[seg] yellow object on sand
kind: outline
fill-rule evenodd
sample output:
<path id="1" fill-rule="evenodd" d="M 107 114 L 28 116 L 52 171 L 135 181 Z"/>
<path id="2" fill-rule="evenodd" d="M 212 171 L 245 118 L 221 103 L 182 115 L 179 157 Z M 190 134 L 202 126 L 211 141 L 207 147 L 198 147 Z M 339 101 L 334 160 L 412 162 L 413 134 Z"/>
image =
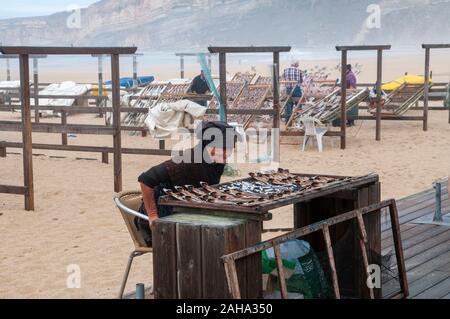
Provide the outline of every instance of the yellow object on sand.
<path id="1" fill-rule="evenodd" d="M 99 96 L 99 85 L 93 84 L 91 84 L 91 95 L 94 96 Z M 103 96 L 107 96 L 108 94 L 107 88 L 110 88 L 107 86 L 103 85 L 102 87 L 103 91 L 102 94 Z"/>
<path id="2" fill-rule="evenodd" d="M 424 84 L 425 82 L 425 78 L 424 76 L 420 76 L 413 74 L 409 74 L 405 76 L 395 80 L 395 81 L 390 82 L 383 85 L 382 88 L 383 91 L 392 91 L 400 87 L 403 83 L 414 84 Z M 430 83 L 432 82 L 430 78 Z"/>

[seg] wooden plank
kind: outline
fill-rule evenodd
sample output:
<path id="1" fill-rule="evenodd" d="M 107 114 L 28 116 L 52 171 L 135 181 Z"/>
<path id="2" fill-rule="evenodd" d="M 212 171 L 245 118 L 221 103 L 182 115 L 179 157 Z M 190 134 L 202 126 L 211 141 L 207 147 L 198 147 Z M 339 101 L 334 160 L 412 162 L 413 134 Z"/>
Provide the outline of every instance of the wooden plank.
<path id="1" fill-rule="evenodd" d="M 357 222 L 354 228 L 355 243 L 354 248 L 354 259 L 359 262 L 354 268 L 354 273 L 355 289 L 357 292 L 356 296 L 360 296 L 363 298 L 370 298 L 370 293 L 368 292 L 366 283 L 367 279 L 367 268 L 363 269 L 359 260 L 363 260 L 363 255 L 361 252 L 360 241 L 356 237 L 357 235 L 355 227 L 359 227 L 359 223 Z M 357 190 L 358 197 L 356 206 L 354 207 L 358 208 L 367 207 L 369 204 L 369 187 L 364 187 Z M 372 216 L 366 215 L 362 218 L 367 228 L 366 232 L 368 237 L 369 231 L 371 236 L 372 236 L 371 227 L 370 222 L 374 220 L 369 218 Z M 368 242 L 367 247 L 369 249 L 368 260 L 368 264 L 374 264 L 374 256 L 369 243 Z M 367 239 L 369 242 L 369 238 Z"/>
<path id="2" fill-rule="evenodd" d="M 410 284 L 410 298 L 414 298 L 418 295 L 437 284 L 450 277 L 450 274 L 440 271 L 431 271 L 430 273 Z M 450 293 L 450 284 L 448 287 Z"/>
<path id="3" fill-rule="evenodd" d="M 382 70 L 382 50 L 378 50 L 377 53 L 377 97 L 376 118 L 376 140 L 379 141 L 381 140 L 381 106 L 382 108 L 381 102 Z"/>
<path id="4" fill-rule="evenodd" d="M 406 250 L 414 246 L 423 242 L 424 241 L 439 235 L 449 230 L 445 227 L 441 226 L 443 227 L 432 225 L 421 225 L 419 224 L 412 228 L 407 231 L 405 231 L 401 228 L 403 248 Z M 382 241 L 383 254 L 391 250 L 394 245 L 392 237 Z"/>
<path id="5" fill-rule="evenodd" d="M 0 141 L 0 157 L 5 158 L 7 155 L 6 146 L 4 146 Z"/>
<path id="6" fill-rule="evenodd" d="M 223 107 L 224 113 L 224 117 L 226 117 L 222 120 L 226 121 L 227 117 L 227 90 L 226 85 L 227 87 L 226 74 L 226 54 L 224 53 L 220 53 L 219 56 L 219 72 L 220 84 L 219 91 L 220 89 L 219 95 L 220 93 L 221 104 Z"/>
<path id="7" fill-rule="evenodd" d="M 340 121 L 341 125 L 340 129 L 341 137 L 341 149 L 345 149 L 346 147 L 346 134 L 347 114 L 346 110 L 347 92 L 346 66 L 347 64 L 347 52 L 345 49 L 341 54 L 341 112 Z"/>
<path id="8" fill-rule="evenodd" d="M 288 299 L 288 294 L 284 269 L 280 247 L 280 245 L 274 245 L 273 249 L 274 249 L 278 274 L 278 277 L 281 295 L 282 299 Z"/>
<path id="9" fill-rule="evenodd" d="M 410 283 L 422 277 L 430 272 L 434 270 L 438 267 L 448 263 L 448 256 L 449 250 L 447 242 L 444 242 L 418 254 L 410 258 L 405 260 L 406 269 Z M 394 280 L 388 280 L 384 285 L 388 291 L 392 290 L 392 287 L 394 283 Z"/>
<path id="10" fill-rule="evenodd" d="M 113 153 L 114 149 L 111 147 L 91 146 L 69 145 L 40 144 L 33 144 L 33 149 L 49 150 L 68 151 L 84 152 L 101 153 Z M 148 149 L 128 148 L 122 148 L 122 154 L 142 155 L 146 155 L 171 156 L 171 150 Z M 6 142 L 0 142 L 0 147 L 22 148 L 22 143 Z"/>
<path id="11" fill-rule="evenodd" d="M 423 116 L 383 116 L 382 114 L 381 119 L 383 121 L 423 121 Z M 361 120 L 376 120 L 376 117 L 370 116 L 358 116 L 358 119 Z"/>
<path id="12" fill-rule="evenodd" d="M 236 299 L 241 299 L 241 297 L 238 278 L 237 273 L 235 261 L 234 259 L 226 259 L 224 266 L 228 284 L 229 286 L 229 292 L 231 296 L 231 298 Z"/>
<path id="13" fill-rule="evenodd" d="M 247 299 L 258 299 L 262 298 L 263 294 L 262 269 L 262 258 L 261 254 L 256 254 L 246 258 L 247 268 L 247 272 L 246 276 L 247 280 Z M 260 221 L 256 221 L 248 220 L 246 223 L 245 236 L 246 234 L 246 242 L 245 247 L 250 247 L 257 244 L 261 242 L 261 238 L 262 224 Z"/>
<path id="14" fill-rule="evenodd" d="M 119 55 L 114 53 L 111 57 L 111 67 L 112 89 L 113 122 L 113 128 L 114 168 L 114 191 L 117 193 L 122 191 L 122 153 L 121 136 L 120 101 L 120 80 L 119 59 Z"/>
<path id="15" fill-rule="evenodd" d="M 389 50 L 391 49 L 391 45 L 354 45 L 352 46 L 336 46 L 336 50 L 339 51 L 352 51 L 371 50 Z"/>
<path id="16" fill-rule="evenodd" d="M 363 270 L 365 274 L 366 272 L 366 276 L 370 275 L 368 271 L 368 267 L 369 267 L 366 245 L 368 241 L 367 236 L 367 234 L 363 218 L 361 214 L 357 214 L 357 218 L 359 229 L 360 236 L 359 241 L 363 262 Z M 369 291 L 370 299 L 374 299 L 374 295 L 373 288 L 369 287 Z"/>
<path id="17" fill-rule="evenodd" d="M 109 153 L 107 152 L 102 152 L 102 163 L 107 164 L 109 163 Z"/>
<path id="18" fill-rule="evenodd" d="M 61 125 L 67 125 L 67 113 L 66 111 L 62 111 L 61 114 Z M 68 137 L 67 133 L 62 133 L 62 137 L 61 135 L 62 141 L 62 145 L 68 145 Z"/>
<path id="19" fill-rule="evenodd" d="M 82 134 L 105 135 L 113 135 L 113 128 L 99 125 L 70 124 L 64 125 L 59 124 L 39 123 L 32 123 L 32 131 L 38 133 L 63 133 Z M 22 130 L 23 124 L 15 121 L 0 121 L 0 131 L 12 131 L 21 132 Z"/>
<path id="20" fill-rule="evenodd" d="M 291 48 L 290 46 L 246 46 L 248 47 L 242 46 L 243 47 L 239 46 L 234 47 L 228 46 L 230 47 L 208 47 L 208 51 L 211 53 L 263 53 L 268 52 L 266 53 L 275 52 L 288 52 L 292 49 Z"/>
<path id="21" fill-rule="evenodd" d="M 35 97 L 39 92 L 39 88 L 38 69 L 38 60 L 37 58 L 33 58 L 33 85 Z M 35 110 L 35 116 L 34 116 L 36 124 L 37 123 L 39 123 L 40 117 L 39 119 L 40 115 L 39 111 Z M 39 98 L 34 97 L 34 105 L 37 106 L 39 105 Z"/>
<path id="22" fill-rule="evenodd" d="M 21 195 L 25 195 L 26 191 L 26 188 L 22 186 L 16 186 L 4 185 L 0 185 L 0 193 L 11 194 Z"/>
<path id="23" fill-rule="evenodd" d="M 203 298 L 208 299 L 221 299 L 228 295 L 228 290 L 224 266 L 221 260 L 222 256 L 233 251 L 241 249 L 245 246 L 245 229 L 243 224 L 236 227 L 227 226 L 220 228 L 216 226 L 206 225 L 202 227 L 202 269 L 204 269 L 202 276 L 202 284 Z M 243 298 L 245 298 L 246 287 L 246 283 L 242 278 L 242 272 L 246 269 L 242 269 L 242 261 L 236 263 L 236 269 L 241 293 Z"/>
<path id="24" fill-rule="evenodd" d="M 332 282 L 334 293 L 336 299 L 340 299 L 340 295 L 338 279 L 334 260 L 334 256 L 331 242 L 330 237 L 329 230 L 328 226 L 324 226 L 322 229 L 323 236 L 325 241 L 328 258 L 329 264 L 331 270 L 332 278 Z"/>
<path id="25" fill-rule="evenodd" d="M 416 244 L 408 248 L 403 250 L 405 259 L 409 265 L 409 260 L 410 260 L 416 257 L 419 258 L 421 254 L 422 254 L 431 250 L 438 246 L 442 245 L 443 243 L 450 242 L 450 230 L 447 231 L 426 240 L 423 240 Z"/>
<path id="26" fill-rule="evenodd" d="M 221 258 L 224 254 L 226 254 L 240 250 L 246 248 L 246 227 L 245 222 L 241 221 L 234 221 L 235 225 L 225 230 L 225 241 L 224 250 L 219 258 L 219 263 L 223 265 Z M 243 259 L 236 261 L 236 269 L 239 282 L 239 287 L 241 292 L 241 296 L 245 299 L 247 299 L 247 293 L 248 289 L 247 285 L 247 271 L 252 271 L 256 272 L 259 268 L 253 269 L 247 269 L 247 260 Z M 225 277 L 222 271 L 222 279 L 226 282 Z M 262 277 L 262 266 L 261 271 L 258 275 Z M 255 288 L 248 288 L 253 289 Z"/>
<path id="27" fill-rule="evenodd" d="M 441 49 L 450 48 L 450 44 L 422 44 L 422 48 L 435 49 Z"/>
<path id="28" fill-rule="evenodd" d="M 425 75 L 424 96 L 424 102 L 423 123 L 423 130 L 426 131 L 428 130 L 428 116 L 429 96 L 430 72 L 430 49 L 428 46 L 425 50 Z"/>
<path id="29" fill-rule="evenodd" d="M 274 52 L 273 55 L 273 81 L 272 79 L 273 85 L 273 109 L 274 113 L 273 124 L 273 128 L 278 129 L 280 128 L 280 102 L 279 81 L 278 81 L 280 74 L 280 56 L 279 52 Z M 275 156 L 274 158 L 279 161 L 279 157 Z M 279 148 L 278 150 L 277 149 L 279 156 Z M 279 147 L 279 143 L 278 146 Z"/>
<path id="30" fill-rule="evenodd" d="M 434 258 L 420 264 L 413 268 L 407 268 L 408 274 L 407 272 L 409 282 L 407 283 L 410 285 L 416 281 L 442 266 L 448 264 L 448 260 L 450 259 L 450 251 L 446 252 L 434 257 Z M 383 296 L 387 296 L 393 292 L 397 289 L 397 285 L 395 280 L 391 280 L 383 284 Z"/>
<path id="31" fill-rule="evenodd" d="M 199 299 L 203 298 L 202 291 L 202 274 L 201 261 L 202 257 L 201 252 L 201 225 L 197 224 L 190 224 L 178 223 L 176 226 L 176 238 L 177 260 L 177 272 L 178 298 L 183 299 Z"/>
<path id="32" fill-rule="evenodd" d="M 0 46 L 0 52 L 4 54 L 21 55 L 95 55 L 122 54 L 133 54 L 137 51 L 137 47 L 55 47 L 33 46 Z"/>
<path id="33" fill-rule="evenodd" d="M 157 219 L 154 224 L 155 226 L 152 231 L 153 241 L 153 273 L 154 291 L 155 299 L 177 299 L 177 294 L 176 269 L 177 264 L 176 255 L 176 228 L 174 223 L 166 222 L 162 219 Z"/>
<path id="34" fill-rule="evenodd" d="M 364 219 L 367 231 L 368 241 L 368 248 L 371 253 L 369 253 L 369 264 L 376 264 L 381 265 L 382 262 L 381 257 L 381 212 L 377 212 L 369 215 L 366 215 Z M 379 203 L 381 200 L 381 185 L 378 181 L 377 183 L 373 184 L 368 187 L 368 204 L 371 205 Z M 376 299 L 381 298 L 381 289 L 377 288 L 374 288 L 374 295 Z"/>
<path id="35" fill-rule="evenodd" d="M 428 289 L 415 297 L 417 299 L 439 299 L 445 296 L 450 293 L 450 277 L 447 278 L 434 286 L 433 286 Z"/>
<path id="36" fill-rule="evenodd" d="M 22 122 L 23 163 L 23 169 L 25 193 L 25 210 L 29 211 L 34 209 L 34 193 L 33 172 L 32 149 L 32 128 L 31 119 L 30 96 L 29 66 L 29 55 L 21 55 L 19 59 L 20 67 L 20 74 L 21 96 L 22 110 L 21 114 Z"/>
<path id="37" fill-rule="evenodd" d="M 408 297 L 409 293 L 408 288 L 408 282 L 406 270 L 405 259 L 404 259 L 401 235 L 398 217 L 398 213 L 397 208 L 395 202 L 389 206 L 389 209 L 391 218 L 394 242 L 396 255 L 396 259 L 398 267 L 399 273 L 401 291 L 402 291 L 404 296 Z"/>

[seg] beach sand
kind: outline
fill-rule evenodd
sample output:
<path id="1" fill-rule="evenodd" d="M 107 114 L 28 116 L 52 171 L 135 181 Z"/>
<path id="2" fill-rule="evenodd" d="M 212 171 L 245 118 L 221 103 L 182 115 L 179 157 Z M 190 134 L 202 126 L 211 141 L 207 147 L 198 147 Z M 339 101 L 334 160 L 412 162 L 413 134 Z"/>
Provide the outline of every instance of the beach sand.
<path id="1" fill-rule="evenodd" d="M 128 256 L 134 247 L 123 221 L 114 204 L 112 155 L 109 164 L 102 164 L 100 154 L 47 151 L 35 150 L 33 159 L 36 209 L 33 213 L 23 211 L 23 196 L 0 194 L 0 298 L 116 298 Z M 375 142 L 375 121 L 357 122 L 355 127 L 349 128 L 347 150 L 339 150 L 339 138 L 333 138 L 334 144 L 332 148 L 330 138 L 325 138 L 324 153 L 319 153 L 312 146 L 305 152 L 300 151 L 300 138 L 284 138 L 281 148 L 281 166 L 295 172 L 343 175 L 361 175 L 373 172 L 379 174 L 382 186 L 382 198 L 400 198 L 430 188 L 434 180 L 448 176 L 450 169 L 450 127 L 447 111 L 430 111 L 429 132 L 422 132 L 422 122 L 409 122 L 386 121 L 382 123 L 382 142 Z M 137 176 L 142 172 L 166 159 L 167 157 L 123 155 L 123 190 L 138 189 Z M 18 185 L 22 183 L 22 158 L 18 149 L 8 149 L 7 158 L 0 158 L 1 184 Z M 135 259 L 126 291 L 132 291 L 136 283 L 143 282 L 148 286 L 152 280 L 152 256 L 149 254 Z M 407 69 L 408 59 L 388 60 L 392 68 L 386 66 L 385 80 L 401 76 L 406 71 L 421 73 L 423 58 L 417 57 L 409 64 L 415 67 Z M 70 145 L 112 146 L 112 137 L 79 135 L 68 139 Z M 292 212 L 286 208 L 274 212 L 274 220 L 267 222 L 266 227 L 289 227 L 292 223 Z M 123 134 L 123 147 L 157 148 L 157 142 L 149 138 L 135 137 Z M 70 265 L 78 265 L 81 272 L 81 289 L 69 289 L 66 284 L 70 274 Z M 33 133 L 33 143 L 61 143 L 60 135 Z M 102 124 L 103 120 L 91 115 L 69 116 L 69 123 L 79 123 Z M 364 65 L 360 81 L 373 81 L 375 67 L 373 61 Z M 244 177 L 250 171 L 260 170 L 260 164 L 240 164 L 238 167 Z M 0 132 L 0 140 L 20 141 L 22 135 L 18 133 Z M 1 119 L 19 119 L 19 113 L 0 113 Z M 441 64 L 443 72 L 447 72 L 448 64 Z M 58 122 L 58 119 L 45 119 L 49 122 Z M 411 115 L 418 113 L 410 110 Z"/>

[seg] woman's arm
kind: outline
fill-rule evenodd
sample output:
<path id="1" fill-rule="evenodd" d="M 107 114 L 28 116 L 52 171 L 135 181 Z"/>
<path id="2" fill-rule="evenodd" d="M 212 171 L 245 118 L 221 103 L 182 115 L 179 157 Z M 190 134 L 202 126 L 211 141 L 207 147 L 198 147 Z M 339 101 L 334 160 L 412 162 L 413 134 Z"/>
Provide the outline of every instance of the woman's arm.
<path id="1" fill-rule="evenodd" d="M 157 207 L 155 201 L 154 193 L 153 189 L 149 187 L 142 183 L 140 183 L 143 197 L 144 204 L 147 214 L 149 218 L 150 225 L 158 218 Z"/>

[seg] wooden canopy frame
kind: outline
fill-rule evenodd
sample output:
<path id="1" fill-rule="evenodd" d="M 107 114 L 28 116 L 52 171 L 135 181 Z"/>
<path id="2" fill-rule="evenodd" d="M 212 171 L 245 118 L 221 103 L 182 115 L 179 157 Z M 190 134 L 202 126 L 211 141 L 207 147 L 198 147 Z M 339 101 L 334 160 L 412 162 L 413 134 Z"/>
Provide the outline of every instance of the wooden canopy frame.
<path id="1" fill-rule="evenodd" d="M 17 130 L 22 131 L 22 138 L 24 181 L 24 186 L 20 186 L 0 185 L 0 193 L 4 193 L 24 195 L 25 201 L 25 210 L 34 210 L 34 195 L 33 172 L 32 149 L 32 130 L 30 96 L 29 61 L 30 56 L 37 55 L 111 55 L 111 61 L 112 90 L 113 120 L 113 127 L 100 127 L 93 125 L 76 125 L 71 128 L 67 125 L 35 124 L 41 126 L 42 131 L 53 132 L 62 132 L 73 131 L 86 134 L 92 133 L 97 134 L 113 135 L 114 162 L 114 190 L 119 193 L 122 189 L 122 163 L 121 140 L 120 103 L 120 86 L 119 55 L 126 55 L 135 54 L 137 47 L 44 47 L 22 46 L 1 46 L 0 53 L 8 55 L 19 55 L 20 73 L 20 80 L 21 88 L 20 92 L 22 108 L 22 123 L 17 128 L 17 123 L 11 123 L 7 121 L 0 121 L 0 125 L 4 126 L 5 130 Z"/>
<path id="2" fill-rule="evenodd" d="M 341 130 L 340 134 L 341 138 L 341 149 L 346 149 L 346 124 L 347 120 L 346 107 L 347 85 L 346 76 L 346 70 L 348 51 L 377 51 L 377 99 L 376 122 L 376 140 L 381 141 L 381 93 L 382 71 L 382 55 L 384 50 L 390 50 L 392 45 L 363 45 L 361 46 L 336 46 L 336 50 L 341 52 L 341 116 L 340 118 Z"/>
<path id="3" fill-rule="evenodd" d="M 429 100 L 429 96 L 430 74 L 430 65 L 431 53 L 431 49 L 450 49 L 450 44 L 422 44 L 422 48 L 425 49 L 425 82 L 424 101 L 424 105 L 423 126 L 423 130 L 426 131 L 428 130 L 428 122 Z M 449 111 L 449 117 L 448 121 L 450 124 L 450 108 Z"/>
<path id="4" fill-rule="evenodd" d="M 237 46 L 239 47 L 209 47 L 208 49 L 210 53 L 218 53 L 219 57 L 220 97 L 224 108 L 225 120 L 227 119 L 227 99 L 226 66 L 226 54 L 230 53 L 234 54 L 239 53 L 251 54 L 252 53 L 272 53 L 273 57 L 274 76 L 273 85 L 273 95 L 274 101 L 273 106 L 273 110 L 259 110 L 268 115 L 273 115 L 273 128 L 278 129 L 280 128 L 280 97 L 279 86 L 280 62 L 280 52 L 291 52 L 291 46 L 251 46 L 243 47 Z M 273 150 L 273 160 L 279 162 L 280 152 L 278 142 L 278 148 Z M 244 114 L 254 114 L 245 112 Z"/>

